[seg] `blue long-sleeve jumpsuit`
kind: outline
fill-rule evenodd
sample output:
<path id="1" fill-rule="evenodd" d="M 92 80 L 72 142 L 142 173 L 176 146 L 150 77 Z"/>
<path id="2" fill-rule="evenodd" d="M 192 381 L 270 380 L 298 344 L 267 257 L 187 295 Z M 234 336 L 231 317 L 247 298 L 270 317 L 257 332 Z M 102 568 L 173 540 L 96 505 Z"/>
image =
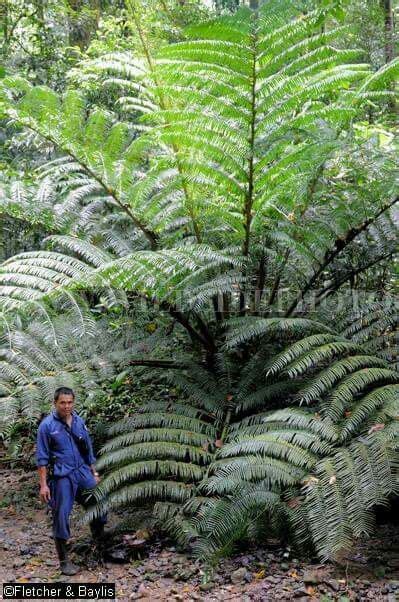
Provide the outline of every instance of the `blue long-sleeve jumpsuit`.
<path id="1" fill-rule="evenodd" d="M 74 410 L 72 414 L 72 423 L 70 428 L 59 416 L 55 409 L 53 412 L 43 419 L 38 428 L 36 456 L 37 467 L 53 465 L 53 475 L 50 480 L 51 502 L 53 521 L 53 534 L 54 538 L 70 539 L 70 532 L 69 519 L 75 500 L 84 506 L 88 506 L 88 498 L 83 494 L 85 490 L 95 487 L 96 481 L 89 467 L 96 462 L 91 439 L 84 421 Z M 72 435 L 71 430 L 77 438 L 83 438 L 86 443 L 88 453 L 83 458 Z M 108 517 L 104 515 L 92 521 L 93 526 L 106 523 Z"/>

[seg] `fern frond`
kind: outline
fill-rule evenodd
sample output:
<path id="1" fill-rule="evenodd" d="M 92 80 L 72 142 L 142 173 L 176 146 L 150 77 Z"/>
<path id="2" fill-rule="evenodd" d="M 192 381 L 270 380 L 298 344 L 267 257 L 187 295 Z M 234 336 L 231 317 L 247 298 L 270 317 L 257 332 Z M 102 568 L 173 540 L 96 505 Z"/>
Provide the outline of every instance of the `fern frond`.
<path id="1" fill-rule="evenodd" d="M 305 489 L 305 507 L 313 540 L 319 555 L 324 560 L 333 559 L 351 549 L 354 539 L 364 534 L 369 534 L 373 525 L 372 507 L 378 504 L 386 504 L 390 495 L 397 490 L 396 480 L 393 476 L 397 462 L 388 446 L 377 445 L 371 438 L 367 443 L 354 442 L 349 448 L 338 450 L 334 456 L 320 462 L 315 473 L 315 477 Z"/>

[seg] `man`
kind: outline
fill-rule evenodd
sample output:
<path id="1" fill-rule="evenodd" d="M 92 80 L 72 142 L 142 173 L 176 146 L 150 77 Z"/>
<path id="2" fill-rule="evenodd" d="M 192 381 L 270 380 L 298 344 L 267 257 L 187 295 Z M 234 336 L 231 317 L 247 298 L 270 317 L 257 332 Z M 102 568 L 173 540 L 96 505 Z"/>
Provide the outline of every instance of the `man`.
<path id="1" fill-rule="evenodd" d="M 43 419 L 38 428 L 36 457 L 40 482 L 40 499 L 51 506 L 53 519 L 53 535 L 62 573 L 66 575 L 75 575 L 80 569 L 68 559 L 66 542 L 70 537 L 69 519 L 75 500 L 86 508 L 89 504 L 90 494 L 86 491 L 96 486 L 99 481 L 99 476 L 95 469 L 95 459 L 91 439 L 84 421 L 74 410 L 75 395 L 72 389 L 65 387 L 59 387 L 54 394 L 54 409 L 48 416 Z M 106 521 L 106 516 L 102 516 L 90 522 L 90 528 L 94 539 L 99 543 L 104 533 L 104 525 Z"/>

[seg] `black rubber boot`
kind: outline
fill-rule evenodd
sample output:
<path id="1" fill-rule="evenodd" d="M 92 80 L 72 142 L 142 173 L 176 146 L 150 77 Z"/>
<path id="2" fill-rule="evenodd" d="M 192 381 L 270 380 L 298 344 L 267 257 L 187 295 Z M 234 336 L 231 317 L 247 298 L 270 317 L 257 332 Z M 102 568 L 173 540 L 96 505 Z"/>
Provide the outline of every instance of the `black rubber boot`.
<path id="1" fill-rule="evenodd" d="M 79 571 L 79 567 L 73 564 L 68 558 L 66 543 L 66 539 L 55 538 L 54 540 L 58 556 L 60 563 L 60 569 L 62 574 L 70 576 L 77 574 Z"/>

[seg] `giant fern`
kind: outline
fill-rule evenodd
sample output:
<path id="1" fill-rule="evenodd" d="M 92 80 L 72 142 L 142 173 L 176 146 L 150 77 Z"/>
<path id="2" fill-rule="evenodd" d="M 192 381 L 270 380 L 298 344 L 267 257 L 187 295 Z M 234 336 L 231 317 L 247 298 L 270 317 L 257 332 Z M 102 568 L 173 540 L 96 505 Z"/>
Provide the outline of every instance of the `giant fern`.
<path id="1" fill-rule="evenodd" d="M 146 60 L 133 65 L 130 57 L 112 57 L 91 68 L 119 80 L 126 109 L 144 113 L 137 123 L 119 123 L 113 113 L 97 110 L 86 116 L 84 96 L 72 89 L 60 96 L 45 88 L 34 88 L 17 78 L 5 78 L 2 85 L 5 112 L 17 127 L 29 129 L 63 155 L 40 168 L 41 178 L 53 181 L 59 193 L 57 232 L 47 242 L 57 249 L 18 255 L 0 267 L 0 296 L 5 321 L 9 310 L 22 310 L 31 302 L 43 308 L 62 294 L 104 290 L 112 301 L 122 295 L 133 307 L 137 297 L 156 305 L 185 332 L 196 361 L 185 362 L 183 374 L 167 360 L 162 364 L 181 392 L 182 400 L 144 405 L 134 417 L 114 426 L 99 464 L 107 473 L 98 491 L 107 497 L 88 513 L 89 517 L 107 508 L 153 501 L 158 514 L 178 530 L 177 537 L 208 558 L 267 519 L 274 530 L 284 521 L 297 544 L 312 541 L 321 558 L 333 557 L 348 547 L 353 538 L 370 529 L 370 509 L 396 490 L 396 430 L 398 374 L 381 353 L 376 357 L 355 330 L 338 333 L 321 306 L 325 300 L 398 251 L 392 210 L 398 198 L 391 172 L 392 150 L 378 150 L 381 169 L 368 173 L 364 187 L 353 185 L 354 159 L 363 147 L 352 124 L 363 115 L 364 101 L 384 98 L 384 88 L 398 70 L 397 60 L 372 75 L 356 49 L 342 49 L 337 41 L 346 28 L 339 27 L 320 33 L 316 14 L 298 15 L 291 2 L 272 2 L 259 11 L 247 10 L 187 29 L 184 41 L 166 46 L 153 55 L 145 37 L 139 32 Z M 7 365 L 8 379 L 17 378 L 19 367 Z M 289 288 L 285 307 L 279 306 L 279 292 Z M 305 305 L 316 288 L 313 314 Z M 162 365 L 157 359 L 138 358 L 145 365 Z M 324 530 L 316 528 L 329 506 Z"/>
<path id="2" fill-rule="evenodd" d="M 268 385 L 264 388 L 261 371 L 252 372 L 252 381 L 245 372 L 240 376 L 238 367 L 226 364 L 227 371 L 218 374 L 216 379 L 202 370 L 173 378 L 188 398 L 186 404 L 167 402 L 143 407 L 137 415 L 112 427 L 100 464 L 107 474 L 100 487 L 101 495 L 107 494 L 109 500 L 89 512 L 88 517 L 102 510 L 145 499 L 157 502 L 155 510 L 177 536 L 197 553 L 210 559 L 255 527 L 253 522 L 274 512 L 284 522 L 288 520 L 297 544 L 311 541 L 322 558 L 333 558 L 347 550 L 354 538 L 371 529 L 373 505 L 387 502 L 389 495 L 396 491 L 396 447 L 393 417 L 398 415 L 399 375 L 380 359 L 362 355 L 357 345 L 339 346 L 345 339 L 336 335 L 335 357 L 319 353 L 328 335 L 310 335 L 287 347 L 264 365 L 263 377 Z M 296 531 L 299 511 L 305 513 L 308 527 L 301 538 Z M 300 372 L 290 369 L 303 356 L 308 357 Z M 255 405 L 246 401 L 246 396 L 253 397 L 258 391 L 260 396 Z M 279 332 L 274 332 L 274 347 L 281 347 Z M 335 527 L 336 520 L 343 522 L 342 531 Z M 291 378 L 296 386 L 291 392 L 288 384 Z M 295 489 L 298 507 L 291 502 Z M 328 504 L 327 518 L 321 504 Z M 327 520 L 322 531 L 316 525 Z M 280 367 L 278 371 L 272 370 L 273 364 Z M 343 516 L 342 503 L 348 515 Z M 285 404 L 285 409 L 272 409 Z"/>

